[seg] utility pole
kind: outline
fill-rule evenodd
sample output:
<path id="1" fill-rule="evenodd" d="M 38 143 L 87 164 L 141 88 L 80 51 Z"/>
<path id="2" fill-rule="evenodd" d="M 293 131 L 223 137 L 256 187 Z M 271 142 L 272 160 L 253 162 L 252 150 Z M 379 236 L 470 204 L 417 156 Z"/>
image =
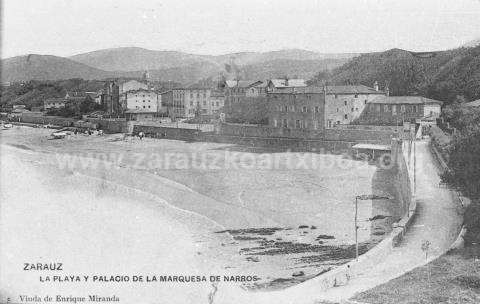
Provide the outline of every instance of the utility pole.
<path id="1" fill-rule="evenodd" d="M 355 217 L 354 221 L 355 225 L 355 242 L 356 246 L 355 247 L 356 257 L 356 261 L 358 261 L 359 252 L 358 239 L 358 226 L 357 222 L 358 212 L 358 196 L 356 196 L 355 199 Z"/>

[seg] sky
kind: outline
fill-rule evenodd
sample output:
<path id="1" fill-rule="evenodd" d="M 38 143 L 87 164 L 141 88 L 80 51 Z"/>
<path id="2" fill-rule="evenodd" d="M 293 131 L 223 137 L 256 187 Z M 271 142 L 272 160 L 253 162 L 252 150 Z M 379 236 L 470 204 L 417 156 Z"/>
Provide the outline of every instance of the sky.
<path id="1" fill-rule="evenodd" d="M 480 37 L 480 0 L 275 0 L 112 0 L 2 0 L 2 31 L 1 58 L 27 54 L 48 54 L 60 56 L 67 56 L 100 49 L 128 46 L 135 46 L 155 50 L 173 50 L 199 54 L 215 55 L 243 51 L 266 51 L 296 48 L 327 53 L 361 52 L 380 51 L 395 47 L 415 51 L 430 51 L 454 48 Z"/>

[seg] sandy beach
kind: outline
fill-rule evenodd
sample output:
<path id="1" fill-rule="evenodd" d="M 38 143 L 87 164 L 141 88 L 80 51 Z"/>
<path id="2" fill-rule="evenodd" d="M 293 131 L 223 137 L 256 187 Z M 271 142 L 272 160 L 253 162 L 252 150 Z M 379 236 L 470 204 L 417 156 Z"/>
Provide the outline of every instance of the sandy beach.
<path id="1" fill-rule="evenodd" d="M 2 133 L 2 181 L 1 230 L 2 246 L 0 263 L 3 271 L 0 280 L 2 298 L 33 294 L 49 294 L 60 291 L 65 294 L 115 294 L 125 303 L 137 302 L 154 303 L 160 299 L 171 299 L 173 294 L 178 303 L 195 303 L 200 298 L 207 300 L 212 288 L 211 282 L 190 283 L 90 282 L 78 283 L 40 282 L 39 277 L 52 274 L 44 271 L 24 271 L 22 266 L 26 263 L 62 261 L 65 269 L 60 275 L 201 275 L 241 275 L 258 277 L 258 281 L 233 284 L 256 289 L 282 288 L 316 275 L 352 258 L 353 248 L 353 205 L 351 199 L 359 189 L 380 187 L 371 184 L 378 174 L 376 167 L 366 164 L 346 169 L 313 170 L 309 169 L 290 170 L 287 166 L 288 153 L 279 151 L 242 151 L 242 147 L 208 143 L 188 143 L 170 140 L 120 140 L 117 135 L 97 136 L 80 136 L 63 140 L 48 140 L 49 130 L 17 127 Z M 199 153 L 207 158 L 226 158 L 225 150 L 238 154 L 236 160 L 247 161 L 260 155 L 277 155 L 280 165 L 277 169 L 239 168 L 165 168 L 156 164 L 144 165 L 156 155 L 182 153 L 190 156 Z M 378 242 L 387 231 L 390 218 L 380 223 L 364 223 L 359 233 L 362 253 Z M 398 210 L 366 204 L 359 208 L 360 218 L 367 219 L 380 212 L 395 215 Z M 103 152 L 109 159 L 98 163 L 81 163 L 81 159 L 89 159 Z M 75 156 L 78 163 L 66 162 L 64 156 Z M 314 154 L 315 159 L 343 157 Z M 292 278 L 292 273 L 301 271 L 305 274 L 300 278 Z M 384 232 L 378 233 L 378 227 L 384 227 Z M 388 193 L 388 185 L 380 186 Z M 144 163 L 138 161 L 142 156 Z"/>

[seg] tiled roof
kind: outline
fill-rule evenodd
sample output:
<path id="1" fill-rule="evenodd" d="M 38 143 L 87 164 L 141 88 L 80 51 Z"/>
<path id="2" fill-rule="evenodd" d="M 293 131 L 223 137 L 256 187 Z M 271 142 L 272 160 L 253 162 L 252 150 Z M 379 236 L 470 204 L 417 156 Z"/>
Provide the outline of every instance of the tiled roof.
<path id="1" fill-rule="evenodd" d="M 480 99 L 478 100 L 476 100 L 471 102 L 465 103 L 465 106 L 470 107 L 480 107 Z"/>
<path id="2" fill-rule="evenodd" d="M 419 96 L 380 96 L 370 101 L 369 103 L 386 104 L 439 104 L 443 104 L 443 102 L 441 101 L 431 99 Z"/>
<path id="3" fill-rule="evenodd" d="M 227 87 L 231 88 L 235 87 L 246 88 L 256 84 L 257 83 L 261 84 L 261 81 L 253 80 L 226 80 L 225 82 Z"/>
<path id="4" fill-rule="evenodd" d="M 336 85 L 332 86 L 327 86 L 327 93 L 330 94 L 385 94 L 385 92 L 381 91 L 377 91 L 373 88 L 363 85 Z"/>
<path id="5" fill-rule="evenodd" d="M 271 83 L 277 88 L 296 87 L 306 87 L 307 85 L 304 79 L 270 79 Z"/>

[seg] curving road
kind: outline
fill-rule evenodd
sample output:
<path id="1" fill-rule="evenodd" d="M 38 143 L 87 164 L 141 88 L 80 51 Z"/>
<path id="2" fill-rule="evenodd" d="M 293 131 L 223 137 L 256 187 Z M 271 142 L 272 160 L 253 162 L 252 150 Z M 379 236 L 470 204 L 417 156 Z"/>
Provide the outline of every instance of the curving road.
<path id="1" fill-rule="evenodd" d="M 215 303 L 310 303 L 320 303 L 324 300 L 338 302 L 346 300 L 359 293 L 384 283 L 401 275 L 436 258 L 447 251 L 458 235 L 462 222 L 462 210 L 455 193 L 448 189 L 439 187 L 440 177 L 436 162 L 429 150 L 428 141 L 417 141 L 416 146 L 416 189 L 415 198 L 417 202 L 417 214 L 401 245 L 393 249 L 392 253 L 374 267 L 369 266 L 361 269 L 356 277 L 351 279 L 347 285 L 336 287 L 323 292 L 316 290 L 316 280 L 314 279 L 281 291 L 250 294 L 238 294 L 238 298 L 233 297 L 228 290 L 219 290 Z M 422 248 L 422 243 L 427 240 L 430 242 L 427 259 Z"/>

